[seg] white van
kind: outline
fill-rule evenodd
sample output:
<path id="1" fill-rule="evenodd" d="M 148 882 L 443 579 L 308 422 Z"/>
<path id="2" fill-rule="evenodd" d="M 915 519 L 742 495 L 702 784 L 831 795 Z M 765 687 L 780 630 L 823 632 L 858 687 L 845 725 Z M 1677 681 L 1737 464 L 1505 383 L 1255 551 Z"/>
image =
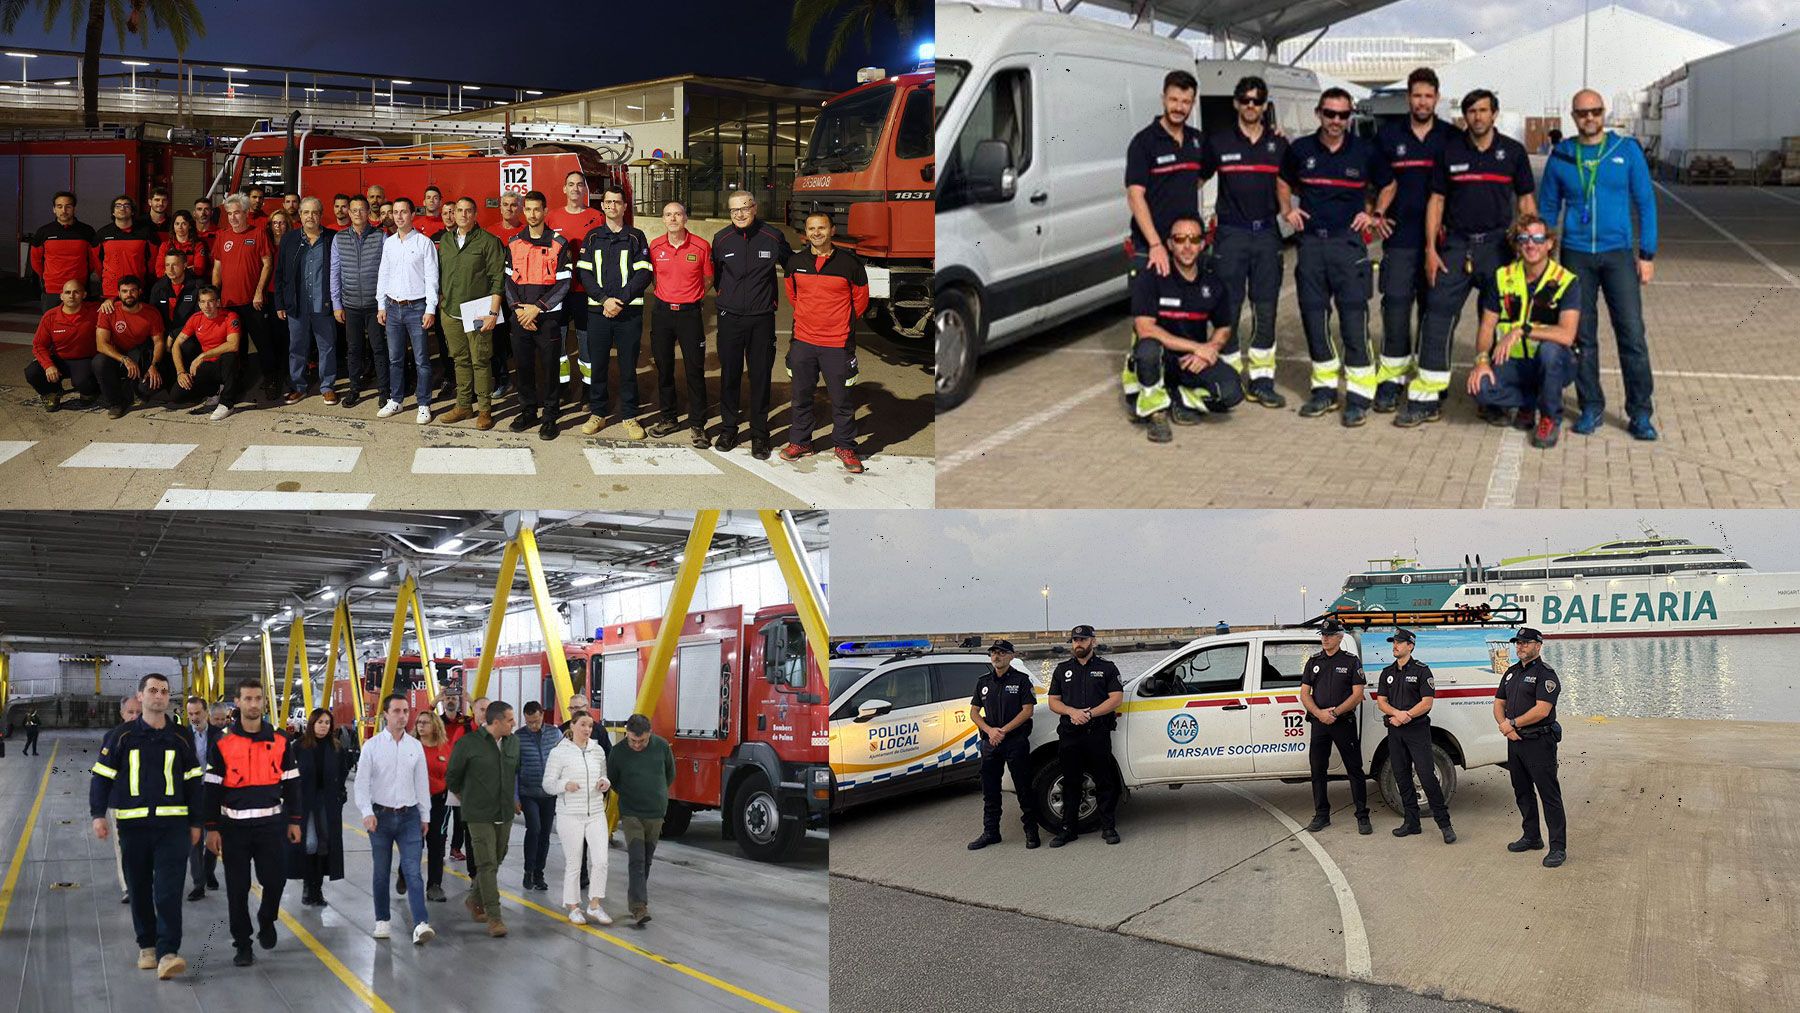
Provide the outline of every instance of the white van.
<path id="1" fill-rule="evenodd" d="M 1290 136 L 1310 128 L 1318 83 L 1310 71 L 1255 61 L 1196 61 L 1189 44 L 1076 16 L 955 3 L 937 5 L 937 151 L 946 154 L 937 187 L 936 308 L 938 409 L 947 411 L 973 390 L 978 356 L 1127 296 L 1127 265 L 1123 245 L 1129 226 L 1123 186 L 1126 149 L 1132 136 L 1161 114 L 1162 79 L 1172 69 L 1190 69 L 1200 81 L 1197 128 L 1207 134 L 1232 122 L 1231 91 L 1239 77 L 1257 73 L 1269 82 L 1277 125 Z M 1211 208 L 1210 183 L 1203 206 Z"/>

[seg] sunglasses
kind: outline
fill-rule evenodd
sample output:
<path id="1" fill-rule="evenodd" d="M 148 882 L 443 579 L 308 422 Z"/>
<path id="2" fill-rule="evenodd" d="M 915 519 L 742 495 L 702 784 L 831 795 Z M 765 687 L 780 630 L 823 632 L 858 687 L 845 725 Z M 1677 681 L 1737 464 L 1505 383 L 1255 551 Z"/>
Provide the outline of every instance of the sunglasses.
<path id="1" fill-rule="evenodd" d="M 1518 237 L 1518 243 L 1521 245 L 1547 245 L 1551 240 L 1547 235 L 1533 234 L 1523 234 Z"/>
<path id="2" fill-rule="evenodd" d="M 1249 107 L 1259 107 L 1267 104 L 1265 99 L 1253 96 L 1238 96 L 1233 99 L 1237 105 Z"/>
<path id="3" fill-rule="evenodd" d="M 1600 117 L 1604 115 L 1604 107 L 1596 107 L 1594 108 L 1573 109 L 1572 113 L 1576 118 L 1595 117 Z"/>
<path id="4" fill-rule="evenodd" d="M 1173 245 L 1199 245 L 1202 241 L 1200 236 L 1196 235 L 1171 235 L 1167 241 Z"/>
<path id="5" fill-rule="evenodd" d="M 1348 120 L 1352 115 L 1351 111 L 1347 110 L 1320 109 L 1316 111 L 1322 117 L 1331 120 Z"/>

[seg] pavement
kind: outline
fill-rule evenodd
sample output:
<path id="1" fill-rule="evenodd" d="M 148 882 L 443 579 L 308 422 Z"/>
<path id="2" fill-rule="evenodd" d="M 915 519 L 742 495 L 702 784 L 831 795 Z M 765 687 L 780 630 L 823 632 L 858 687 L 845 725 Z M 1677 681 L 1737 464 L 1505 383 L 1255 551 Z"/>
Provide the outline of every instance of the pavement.
<path id="1" fill-rule="evenodd" d="M 1540 866 L 1541 852 L 1507 853 L 1520 828 L 1506 770 L 1494 766 L 1464 772 L 1450 806 L 1459 841 L 1448 847 L 1432 832 L 1396 841 L 1389 833 L 1399 818 L 1375 801 L 1374 836 L 1357 835 L 1345 784 L 1333 783 L 1334 823 L 1316 835 L 1301 830 L 1312 810 L 1309 786 L 1267 781 L 1138 791 L 1119 811 L 1120 846 L 1110 847 L 1091 835 L 1064 849 L 1024 850 L 1013 801 L 1007 802 L 1002 845 L 971 854 L 962 846 L 979 831 L 979 794 L 967 788 L 938 790 L 847 814 L 832 827 L 833 939 L 838 949 L 919 936 L 927 954 L 973 952 L 1002 938 L 970 931 L 984 924 L 968 907 L 1000 913 L 996 926 L 1023 927 L 1025 919 L 1103 934 L 1095 951 L 1119 956 L 1119 968 L 1107 973 L 1128 994 L 1181 980 L 1186 964 L 1170 957 L 1179 948 L 1436 997 L 1522 1010 L 1800 1009 L 1800 970 L 1792 961 L 1792 941 L 1800 930 L 1800 752 L 1793 749 L 1794 724 L 1598 718 L 1566 721 L 1559 773 L 1570 823 L 1568 863 L 1555 871 Z M 1030 956 L 999 976 L 1037 1003 L 1068 995 L 1069 984 L 1042 947 L 1008 948 Z M 955 904 L 954 911 L 917 905 L 924 928 L 878 906 L 836 905 L 844 880 Z M 1105 941 L 1105 935 L 1160 944 L 1141 948 Z M 912 954 L 891 957 L 903 971 Z"/>
<path id="2" fill-rule="evenodd" d="M 494 939 L 469 918 L 461 902 L 468 886 L 460 863 L 446 863 L 445 903 L 427 902 L 436 940 L 415 947 L 406 899 L 393 896 L 393 940 L 372 939 L 372 858 L 352 805 L 344 820 L 346 879 L 325 883 L 326 908 L 302 907 L 298 880 L 286 884 L 276 949 L 257 951 L 253 969 L 234 968 L 223 891 L 183 905 L 186 975 L 164 983 L 136 968 L 129 909 L 120 903 L 110 846 L 92 836 L 85 797 L 99 732 L 45 732 L 41 758 L 21 756 L 14 737 L 0 770 L 0 956 L 0 1008 L 26 1010 L 262 1010 L 278 1008 L 428 1012 L 518 1006 L 554 983 L 558 995 L 581 993 L 586 1007 L 698 1011 L 827 1010 L 828 839 L 823 832 L 810 832 L 794 861 L 778 865 L 749 860 L 717 837 L 717 814 L 697 814 L 687 836 L 659 844 L 650 881 L 652 920 L 642 929 L 572 925 L 562 915 L 560 842 L 553 839 L 545 872 L 550 892 L 520 890 L 523 819 L 517 821 L 499 879 L 508 938 Z M 605 908 L 618 920 L 625 914 L 627 863 L 625 851 L 609 848 Z"/>
<path id="3" fill-rule="evenodd" d="M 981 383 L 968 402 L 939 419 L 940 507 L 1071 507 L 1092 505 L 1092 489 L 1105 489 L 1112 505 L 1142 507 L 1672 508 L 1793 507 L 1800 504 L 1800 347 L 1791 340 L 1791 321 L 1800 315 L 1800 189 L 1658 185 L 1660 241 L 1654 282 L 1644 291 L 1644 310 L 1655 381 L 1656 442 L 1639 442 L 1623 430 L 1624 393 L 1605 309 L 1598 336 L 1608 416 L 1601 430 L 1585 438 L 1565 429 L 1556 448 L 1533 450 L 1525 433 L 1484 425 L 1464 389 L 1478 318 L 1472 297 L 1454 341 L 1452 394 L 1442 422 L 1402 431 L 1379 413 L 1357 430 L 1342 428 L 1338 414 L 1303 420 L 1294 412 L 1307 393 L 1309 369 L 1294 296 L 1292 251 L 1277 316 L 1278 386 L 1290 404 L 1279 412 L 1249 402 L 1196 428 L 1177 427 L 1173 444 L 1154 445 L 1126 417 L 1117 377 L 1130 332 L 1124 303 L 1079 318 L 981 359 Z M 1379 298 L 1371 301 L 1371 341 L 1380 341 Z M 1576 398 L 1571 388 L 1565 400 L 1571 421 Z M 1079 493 L 1065 479 L 1082 475 Z"/>
<path id="4" fill-rule="evenodd" d="M 417 425 L 410 398 L 401 414 L 379 421 L 370 381 L 357 407 L 325 406 L 316 394 L 291 407 L 245 401 L 231 418 L 218 423 L 155 403 L 112 421 L 101 408 L 47 414 L 23 376 L 38 315 L 34 304 L 0 308 L 0 508 L 169 509 L 383 509 L 488 507 L 543 508 L 925 508 L 934 502 L 934 406 L 929 349 L 889 341 L 858 323 L 859 382 L 852 387 L 864 474 L 850 476 L 831 452 L 830 407 L 821 385 L 815 396 L 815 455 L 793 464 L 750 457 L 747 428 L 740 427 L 741 444 L 730 453 L 692 449 L 686 427 L 663 439 L 627 440 L 616 415 L 609 427 L 591 439 L 578 433 L 588 416 L 584 398 L 565 390 L 560 436 L 550 443 L 507 429 L 518 409 L 510 394 L 496 406 L 496 428 L 479 433 L 473 423 Z M 790 385 L 781 364 L 791 339 L 792 308 L 784 299 L 777 315 L 777 354 L 769 408 L 775 451 L 786 441 L 790 422 Z M 640 406 L 652 412 L 658 387 L 646 330 L 637 377 Z M 709 293 L 707 378 L 713 433 L 718 431 L 719 373 Z M 455 405 L 441 396 L 432 407 L 440 415 Z M 660 219 L 639 221 L 652 234 L 661 232 Z M 252 381 L 245 393 L 260 398 L 260 383 Z"/>

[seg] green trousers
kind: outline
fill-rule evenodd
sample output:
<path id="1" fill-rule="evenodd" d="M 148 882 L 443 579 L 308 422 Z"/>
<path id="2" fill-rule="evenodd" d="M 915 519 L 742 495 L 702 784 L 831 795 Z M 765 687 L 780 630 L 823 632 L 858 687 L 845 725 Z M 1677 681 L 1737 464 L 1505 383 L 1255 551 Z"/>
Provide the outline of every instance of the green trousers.
<path id="1" fill-rule="evenodd" d="M 444 334 L 450 353 L 455 373 L 458 405 L 466 408 L 478 406 L 482 410 L 489 410 L 493 383 L 492 368 L 492 331 L 465 331 L 460 318 L 452 314 L 441 317 Z"/>
<path id="2" fill-rule="evenodd" d="M 497 875 L 499 865 L 503 862 L 508 851 L 512 821 L 501 823 L 472 822 L 468 824 L 468 832 L 475 858 L 476 873 L 475 888 L 481 905 L 492 919 L 500 919 L 500 899 Z"/>

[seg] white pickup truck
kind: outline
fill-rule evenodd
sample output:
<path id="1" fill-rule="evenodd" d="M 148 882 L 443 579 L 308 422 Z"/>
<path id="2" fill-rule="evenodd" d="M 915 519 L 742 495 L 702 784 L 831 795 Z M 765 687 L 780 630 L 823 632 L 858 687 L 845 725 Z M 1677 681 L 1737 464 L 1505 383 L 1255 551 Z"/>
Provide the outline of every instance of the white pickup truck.
<path id="1" fill-rule="evenodd" d="M 1298 627 L 1209 635 L 1186 644 L 1126 681 L 1113 739 L 1113 752 L 1125 791 L 1155 785 L 1256 780 L 1308 780 L 1309 729 L 1299 695 L 1303 662 L 1321 649 L 1316 631 Z M 1432 667 L 1437 699 L 1430 713 L 1437 773 L 1447 799 L 1456 791 L 1458 770 L 1505 762 L 1505 741 L 1490 716 L 1494 691 L 1507 663 L 1510 626 L 1417 627 L 1416 659 Z M 1042 706 L 1032 731 L 1032 786 L 1045 827 L 1059 829 L 1064 803 L 1056 745 L 1058 717 Z M 1401 809 L 1379 710 L 1366 692 L 1357 714 L 1366 769 L 1378 780 L 1384 801 L 1397 812 Z M 1391 660 L 1390 628 L 1380 626 L 1349 630 L 1340 648 L 1360 657 L 1369 684 Z M 1094 783 L 1084 778 L 1079 830 L 1087 832 L 1098 829 Z M 1345 774 L 1335 749 L 1329 771 L 1336 778 Z"/>

